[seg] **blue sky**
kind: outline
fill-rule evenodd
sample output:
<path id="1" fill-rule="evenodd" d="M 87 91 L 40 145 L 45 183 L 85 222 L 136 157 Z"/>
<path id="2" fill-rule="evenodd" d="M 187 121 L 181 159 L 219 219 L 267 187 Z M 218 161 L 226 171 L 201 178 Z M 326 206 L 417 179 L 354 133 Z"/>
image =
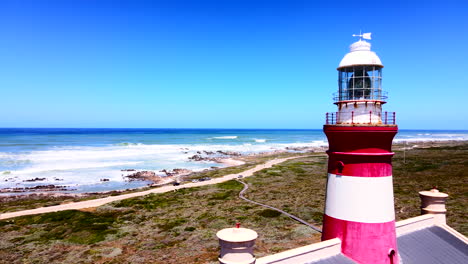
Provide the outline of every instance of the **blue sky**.
<path id="1" fill-rule="evenodd" d="M 397 111 L 397 122 L 402 129 L 468 129 L 468 34 L 468 1 L 245 1 L 143 1 L 19 1 L 0 1 L 0 127 L 128 127 L 151 128 L 165 127 L 178 128 L 322 128 L 326 111 L 336 111 L 330 95 L 337 90 L 337 65 L 355 39 L 351 35 L 360 31 L 373 33 L 372 48 L 380 57 L 385 67 L 383 71 L 383 87 L 390 95 L 384 110 Z"/>

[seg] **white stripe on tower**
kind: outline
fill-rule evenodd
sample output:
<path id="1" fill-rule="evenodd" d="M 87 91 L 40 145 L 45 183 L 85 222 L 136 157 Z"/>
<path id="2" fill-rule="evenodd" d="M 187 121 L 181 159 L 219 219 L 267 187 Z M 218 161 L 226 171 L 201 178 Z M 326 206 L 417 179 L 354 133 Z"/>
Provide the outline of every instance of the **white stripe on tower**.
<path id="1" fill-rule="evenodd" d="M 393 192 L 392 176 L 378 177 L 365 177 L 345 176 L 328 173 L 326 206 L 325 207 L 325 214 L 336 219 L 365 223 L 383 223 L 395 220 Z"/>

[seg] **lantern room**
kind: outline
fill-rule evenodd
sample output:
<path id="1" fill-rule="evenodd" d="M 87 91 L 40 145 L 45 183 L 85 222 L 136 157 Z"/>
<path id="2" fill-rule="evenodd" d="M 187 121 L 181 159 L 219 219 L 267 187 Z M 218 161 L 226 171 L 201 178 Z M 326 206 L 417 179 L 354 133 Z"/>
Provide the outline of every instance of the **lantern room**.
<path id="1" fill-rule="evenodd" d="M 378 56 L 370 50 L 371 44 L 363 40 L 359 40 L 350 46 L 350 51 L 342 60 L 339 65 L 338 70 L 339 75 L 338 78 L 339 82 L 338 84 L 339 88 L 338 93 L 334 100 L 338 101 L 363 100 L 377 100 L 381 101 L 385 98 L 382 92 L 382 70 L 383 66 Z"/>
<path id="2" fill-rule="evenodd" d="M 383 100 L 381 85 L 382 67 L 376 66 L 350 66 L 339 69 L 339 86 L 338 99 L 339 101 L 350 100 Z"/>
<path id="3" fill-rule="evenodd" d="M 382 105 L 386 103 L 387 96 L 382 89 L 382 73 L 383 65 L 380 59 L 375 52 L 371 51 L 371 44 L 363 39 L 370 39 L 370 33 L 365 33 L 361 35 L 353 35 L 361 38 L 350 46 L 350 52 L 345 55 L 338 66 L 338 92 L 334 94 L 334 102 L 338 107 L 338 112 L 327 114 L 327 124 L 348 125 L 385 125 L 394 123 L 394 113 L 382 112 Z"/>

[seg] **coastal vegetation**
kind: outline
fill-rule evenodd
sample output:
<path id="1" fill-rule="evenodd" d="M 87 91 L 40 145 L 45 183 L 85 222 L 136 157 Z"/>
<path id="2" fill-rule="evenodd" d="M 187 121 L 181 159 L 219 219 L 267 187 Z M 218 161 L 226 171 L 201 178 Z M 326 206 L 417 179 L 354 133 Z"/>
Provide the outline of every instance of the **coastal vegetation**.
<path id="1" fill-rule="evenodd" d="M 236 222 L 259 233 L 255 251 L 258 257 L 319 241 L 321 234 L 277 212 L 247 203 L 237 197 L 243 186 L 240 182 L 232 180 L 223 183 L 194 188 L 185 188 L 178 191 L 129 199 L 98 207 L 79 211 L 75 210 L 21 217 L 0 221 L 0 263 L 213 263 L 217 263 L 219 248 L 215 233 L 221 229 L 234 226 Z M 450 195 L 447 204 L 449 225 L 467 236 L 468 230 L 465 215 L 468 194 L 465 187 L 468 155 L 468 145 L 415 148 L 405 151 L 397 149 L 394 159 L 394 186 L 397 220 L 420 215 L 418 191 L 427 190 L 435 186 Z M 305 157 L 291 160 L 257 172 L 254 176 L 243 179 L 250 187 L 245 196 L 253 200 L 279 208 L 316 225 L 321 225 L 325 194 L 327 156 L 323 153 L 310 153 Z M 243 166 L 216 170 L 190 176 L 195 178 L 214 177 L 225 174 L 241 172 L 256 162 L 262 162 L 270 157 L 253 158 Z M 57 197 L 56 203 L 63 202 Z M 19 201 L 25 206 L 26 201 Z M 9 204 L 14 206 L 14 200 Z"/>
<path id="2" fill-rule="evenodd" d="M 468 190 L 466 186 L 468 175 L 466 168 L 468 168 L 468 144 L 461 145 L 420 148 L 414 148 L 407 151 L 398 150 L 393 160 L 394 188 L 396 216 L 398 220 L 409 218 L 420 214 L 420 200 L 418 194 L 419 191 L 428 190 L 435 187 L 440 191 L 449 195 L 446 205 L 448 210 L 447 217 L 448 224 L 463 234 L 468 235 L 468 224 L 466 218 L 468 199 Z"/>

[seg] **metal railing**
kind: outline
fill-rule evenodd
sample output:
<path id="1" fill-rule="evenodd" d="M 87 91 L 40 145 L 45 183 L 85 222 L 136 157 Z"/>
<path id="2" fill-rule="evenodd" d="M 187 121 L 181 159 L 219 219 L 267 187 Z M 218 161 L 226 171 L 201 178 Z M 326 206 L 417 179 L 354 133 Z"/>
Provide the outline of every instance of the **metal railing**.
<path id="1" fill-rule="evenodd" d="M 332 113 L 334 112 L 327 112 L 326 115 L 326 122 L 327 126 L 329 124 L 336 124 L 337 120 L 337 118 L 338 112 Z"/>
<path id="2" fill-rule="evenodd" d="M 347 91 L 333 93 L 332 97 L 334 102 L 346 101 L 367 100 L 373 100 L 382 101 L 387 99 L 388 97 L 388 92 L 384 91 L 371 90 L 369 93 L 369 88 L 361 88 L 359 89 L 354 89 L 352 90 L 356 93 L 352 93 L 352 91 Z"/>
<path id="3" fill-rule="evenodd" d="M 354 110 L 350 113 L 328 112 L 326 114 L 326 125 L 343 124 L 375 124 L 375 123 L 387 125 L 396 125 L 396 112 L 386 112 L 388 111 L 383 112 L 378 115 L 381 122 L 376 122 L 375 117 L 371 111 L 368 112 L 368 123 L 366 118 L 363 120 L 362 116 L 364 115 L 361 112 L 358 118 L 355 115 Z"/>

